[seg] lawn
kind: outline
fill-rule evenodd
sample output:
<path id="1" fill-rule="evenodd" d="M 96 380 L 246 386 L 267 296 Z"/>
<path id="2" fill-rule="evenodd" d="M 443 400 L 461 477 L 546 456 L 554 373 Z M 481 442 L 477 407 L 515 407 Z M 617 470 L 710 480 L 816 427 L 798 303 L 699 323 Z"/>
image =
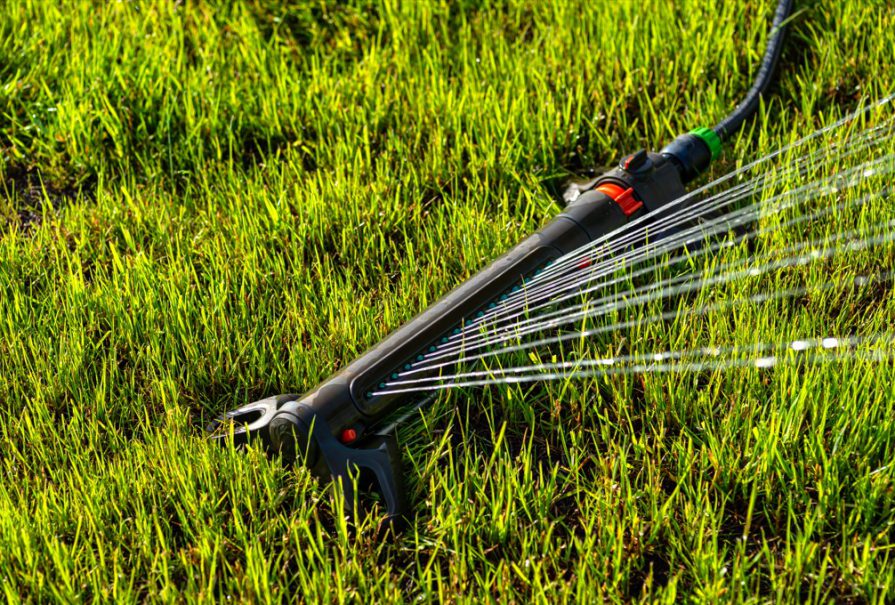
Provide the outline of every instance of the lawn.
<path id="1" fill-rule="evenodd" d="M 658 148 L 681 132 L 718 122 L 746 92 L 765 45 L 773 1 L 557 2 L 522 0 L 291 2 L 108 2 L 28 0 L 0 7 L 0 584 L 8 601 L 438 601 L 563 602 L 571 599 L 625 601 L 892 601 L 895 590 L 895 375 L 887 366 L 827 366 L 759 373 L 744 368 L 700 377 L 656 376 L 637 388 L 631 377 L 449 392 L 400 433 L 414 516 L 399 537 L 378 538 L 375 517 L 346 523 L 338 500 L 302 468 L 208 443 L 202 428 L 212 416 L 257 398 L 311 388 L 559 212 L 564 183 L 603 169 L 638 147 Z M 762 155 L 895 90 L 895 11 L 886 0 L 799 1 L 777 81 L 755 119 L 731 142 L 713 175 Z M 779 326 L 756 312 L 737 321 L 730 339 L 747 343 Z M 895 305 L 883 300 L 873 321 L 884 329 L 895 316 Z M 819 315 L 798 325 L 822 335 L 836 320 Z M 655 339 L 657 349 L 680 346 L 671 330 Z M 856 276 L 859 261 L 830 270 Z M 892 218 L 892 208 L 879 207 L 871 220 Z"/>

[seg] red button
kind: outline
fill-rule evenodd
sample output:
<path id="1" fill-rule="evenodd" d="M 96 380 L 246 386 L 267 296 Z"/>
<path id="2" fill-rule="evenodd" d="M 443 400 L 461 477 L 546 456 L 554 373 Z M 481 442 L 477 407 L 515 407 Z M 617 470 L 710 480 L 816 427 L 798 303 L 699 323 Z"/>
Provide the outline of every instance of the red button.
<path id="1" fill-rule="evenodd" d="M 624 189 L 616 184 L 610 183 L 605 183 L 597 187 L 597 190 L 602 192 L 614 200 L 625 215 L 629 217 L 639 210 L 643 207 L 643 203 L 635 198 L 633 188 Z"/>
<path id="2" fill-rule="evenodd" d="M 622 195 L 615 199 L 617 204 L 625 215 L 629 217 L 642 208 L 644 203 L 634 198 L 634 192 L 633 188 L 628 188 Z"/>
<path id="3" fill-rule="evenodd" d="M 351 428 L 347 428 L 342 431 L 340 439 L 343 443 L 348 444 L 354 442 L 357 438 L 357 433 L 355 429 Z"/>

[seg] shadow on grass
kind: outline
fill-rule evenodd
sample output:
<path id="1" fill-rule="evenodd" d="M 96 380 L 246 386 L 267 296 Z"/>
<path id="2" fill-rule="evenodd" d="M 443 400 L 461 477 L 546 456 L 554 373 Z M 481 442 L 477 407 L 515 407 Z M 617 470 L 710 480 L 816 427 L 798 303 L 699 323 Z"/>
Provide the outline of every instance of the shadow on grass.
<path id="1" fill-rule="evenodd" d="M 60 183 L 44 179 L 40 170 L 16 164 L 7 167 L 0 183 L 0 197 L 5 203 L 6 208 L 1 210 L 5 216 L 3 231 L 18 229 L 27 234 L 40 225 L 47 213 L 57 213 L 69 204 L 79 199 L 94 200 L 97 181 L 92 175 L 81 179 L 67 178 Z"/>

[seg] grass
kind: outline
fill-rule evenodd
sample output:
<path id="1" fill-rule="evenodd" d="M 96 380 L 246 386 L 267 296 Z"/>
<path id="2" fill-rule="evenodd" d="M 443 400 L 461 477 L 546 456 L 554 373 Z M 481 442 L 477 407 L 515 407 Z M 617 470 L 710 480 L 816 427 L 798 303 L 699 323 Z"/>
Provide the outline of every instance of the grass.
<path id="1" fill-rule="evenodd" d="M 198 2 L 59 3 L 31 0 L 0 7 L 0 467 L 0 584 L 8 601 L 157 600 L 455 601 L 678 600 L 891 601 L 895 432 L 890 371 L 838 366 L 648 380 L 585 381 L 448 394 L 426 419 L 401 432 L 416 517 L 399 540 L 378 541 L 370 518 L 353 528 L 340 520 L 339 504 L 302 469 L 207 444 L 200 428 L 214 414 L 267 395 L 310 388 L 558 212 L 557 192 L 568 177 L 608 165 L 624 153 L 722 118 L 747 89 L 764 44 L 771 2 L 569 2 L 504 1 Z M 729 148 L 719 171 L 785 143 L 894 88 L 895 14 L 885 1 L 801 2 L 778 81 L 757 117 Z M 704 330 L 746 341 L 779 325 L 754 314 Z M 825 333 L 837 316 L 799 315 L 805 328 Z M 674 346 L 671 333 L 656 335 L 657 348 Z M 860 262 L 827 269 L 853 276 Z M 895 316 L 885 304 L 875 322 Z"/>

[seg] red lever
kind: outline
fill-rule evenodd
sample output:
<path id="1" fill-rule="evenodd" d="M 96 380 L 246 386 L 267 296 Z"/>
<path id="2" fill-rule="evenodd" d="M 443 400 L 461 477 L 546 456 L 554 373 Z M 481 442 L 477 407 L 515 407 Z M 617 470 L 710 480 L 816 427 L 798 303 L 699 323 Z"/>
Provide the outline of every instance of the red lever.
<path id="1" fill-rule="evenodd" d="M 643 203 L 635 198 L 633 188 L 624 189 L 620 186 L 610 183 L 603 183 L 595 189 L 602 192 L 614 200 L 621 210 L 627 217 L 631 216 L 643 207 Z"/>

